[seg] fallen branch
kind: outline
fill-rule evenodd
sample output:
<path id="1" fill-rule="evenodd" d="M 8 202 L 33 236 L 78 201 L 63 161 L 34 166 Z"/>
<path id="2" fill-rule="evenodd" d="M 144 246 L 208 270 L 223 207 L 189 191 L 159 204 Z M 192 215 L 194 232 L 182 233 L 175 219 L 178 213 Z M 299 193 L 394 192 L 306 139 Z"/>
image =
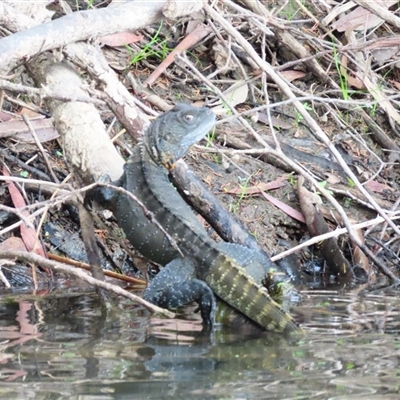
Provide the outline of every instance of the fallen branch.
<path id="1" fill-rule="evenodd" d="M 2 56 L 0 62 L 0 74 L 4 74 L 13 69 L 19 62 L 27 60 L 38 54 L 73 43 L 128 30 L 134 31 L 159 20 L 161 12 L 168 0 L 161 0 L 156 2 L 139 3 L 135 2 L 127 2 L 111 7 L 93 10 L 75 12 L 43 24 L 32 27 L 28 25 L 28 19 L 24 15 L 26 22 L 25 29 L 4 38 L 0 41 L 0 52 Z M 0 23 L 4 24 L 8 14 L 3 10 L 0 14 Z M 2 8 L 12 8 L 4 4 L 0 4 Z M 20 24 L 19 29 L 24 28 Z"/>

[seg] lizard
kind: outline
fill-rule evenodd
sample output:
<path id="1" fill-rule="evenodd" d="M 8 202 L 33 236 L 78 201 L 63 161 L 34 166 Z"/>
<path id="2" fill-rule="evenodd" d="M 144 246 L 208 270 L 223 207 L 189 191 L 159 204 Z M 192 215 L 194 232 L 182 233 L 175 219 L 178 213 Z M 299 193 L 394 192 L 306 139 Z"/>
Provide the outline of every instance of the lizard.
<path id="1" fill-rule="evenodd" d="M 257 252 L 241 245 L 230 243 L 220 243 L 211 239 L 193 211 L 178 193 L 170 181 L 168 175 L 176 162 L 188 151 L 189 147 L 204 137 L 215 124 L 215 116 L 209 108 L 178 104 L 171 110 L 163 114 L 152 122 L 125 164 L 122 176 L 117 181 L 111 182 L 113 186 L 124 188 L 144 204 L 158 222 L 176 242 L 181 253 L 172 245 L 170 239 L 153 223 L 146 217 L 142 208 L 134 199 L 109 187 L 96 187 L 86 196 L 89 201 L 94 199 L 97 203 L 113 212 L 118 224 L 124 231 L 127 238 L 136 250 L 148 259 L 165 266 L 144 291 L 144 299 L 164 308 L 174 309 L 193 301 L 197 302 L 204 322 L 212 324 L 216 309 L 215 294 L 232 307 L 266 330 L 286 333 L 300 330 L 290 315 L 281 308 L 269 295 L 266 289 L 261 286 L 262 279 L 268 272 Z"/>

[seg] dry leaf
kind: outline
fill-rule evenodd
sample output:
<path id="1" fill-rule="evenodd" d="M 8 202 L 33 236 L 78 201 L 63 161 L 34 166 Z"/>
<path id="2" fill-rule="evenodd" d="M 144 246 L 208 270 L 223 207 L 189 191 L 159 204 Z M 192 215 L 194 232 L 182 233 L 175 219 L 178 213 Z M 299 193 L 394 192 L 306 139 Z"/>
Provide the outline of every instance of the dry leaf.
<path id="1" fill-rule="evenodd" d="M 292 70 L 286 70 L 279 73 L 284 77 L 284 78 L 290 82 L 291 82 L 294 80 L 304 78 L 302 77 L 306 76 L 306 73 L 302 71 Z"/>
<path id="2" fill-rule="evenodd" d="M 28 251 L 32 251 L 37 254 L 43 257 L 47 258 L 40 242 L 37 238 L 36 231 L 32 228 L 25 225 L 23 222 L 20 226 L 21 237 Z M 23 197 L 13 182 L 9 181 L 8 183 L 7 181 L 9 192 L 15 208 L 20 208 L 26 205 Z M 3 176 L 10 176 L 10 174 L 7 167 L 4 164 L 3 171 Z M 20 213 L 25 217 L 29 217 L 29 211 L 25 210 Z"/>
<path id="3" fill-rule="evenodd" d="M 325 173 L 325 174 L 327 177 L 326 181 L 331 185 L 333 185 L 340 182 L 341 180 L 338 176 L 329 172 Z"/>
<path id="4" fill-rule="evenodd" d="M 358 6 L 357 8 L 352 11 L 348 14 L 338 19 L 338 20 L 331 24 L 332 28 L 337 30 L 338 32 L 342 32 L 352 30 L 365 30 L 373 28 L 379 25 L 383 20 L 362 7 Z M 375 0 L 376 3 L 382 7 L 388 8 L 392 5 L 398 2 L 395 0 Z"/>
<path id="5" fill-rule="evenodd" d="M 399 61 L 400 46 L 398 45 L 392 45 L 394 46 L 387 47 L 383 47 L 376 49 L 372 50 L 372 53 L 376 61 L 380 63 L 380 65 L 381 65 L 391 59 L 395 59 L 395 58 Z"/>
<path id="6" fill-rule="evenodd" d="M 294 125 L 290 122 L 286 121 L 281 118 L 277 118 L 271 115 L 271 121 L 273 126 L 282 129 L 291 129 Z M 270 122 L 268 117 L 269 116 L 265 114 L 260 112 L 257 112 L 257 121 L 254 122 L 261 122 L 269 126 Z"/>
<path id="7" fill-rule="evenodd" d="M 361 90 L 366 88 L 364 84 L 361 79 L 357 78 L 359 77 L 354 77 L 350 75 L 348 75 L 347 77 L 348 85 L 352 87 Z"/>
<path id="8" fill-rule="evenodd" d="M 304 215 L 297 210 L 291 207 L 270 195 L 264 192 L 262 192 L 263 197 L 265 198 L 273 204 L 278 208 L 294 219 L 298 220 L 300 222 L 305 223 Z"/>
<path id="9" fill-rule="evenodd" d="M 400 82 L 395 81 L 391 80 L 390 83 L 392 83 L 399 91 L 400 89 Z"/>
<path id="10" fill-rule="evenodd" d="M 133 43 L 139 42 L 143 39 L 143 35 L 137 35 L 130 32 L 120 32 L 122 33 L 118 33 L 104 36 L 99 39 L 101 44 L 106 45 L 110 47 L 118 47 L 126 45 L 130 45 L 128 44 Z"/>
<path id="11" fill-rule="evenodd" d="M 228 98 L 229 104 L 233 107 L 246 101 L 248 94 L 248 85 L 242 80 L 237 82 L 224 92 L 225 96 Z M 230 109 L 226 105 L 221 102 L 221 104 L 216 106 L 212 108 L 213 112 L 217 115 L 221 115 L 229 113 Z"/>
<path id="12" fill-rule="evenodd" d="M 227 190 L 226 189 L 225 193 L 232 194 L 241 194 L 243 193 L 247 195 L 258 194 L 263 191 L 273 190 L 285 186 L 284 180 L 286 180 L 286 177 L 281 177 L 272 182 L 266 183 L 261 182 L 258 184 L 253 186 L 249 186 L 245 188 L 238 188 Z"/>
<path id="13" fill-rule="evenodd" d="M 24 243 L 21 238 L 17 237 L 8 237 L 4 242 L 0 243 L 0 250 L 5 251 L 27 251 L 26 247 Z"/>
<path id="14" fill-rule="evenodd" d="M 20 140 L 31 143 L 35 142 L 27 126 L 24 121 L 20 120 L 9 120 L 11 121 L 4 122 L 0 124 L 0 138 L 3 138 L 12 136 Z M 39 117 L 41 118 L 33 119 L 30 121 L 38 137 L 40 142 L 45 142 L 57 138 L 59 135 L 53 126 L 52 120 L 47 118 Z"/>
<path id="15" fill-rule="evenodd" d="M 387 190 L 392 192 L 395 190 L 389 186 L 385 184 L 383 184 L 373 180 L 370 180 L 364 185 L 365 187 L 373 192 L 377 193 L 381 193 Z"/>

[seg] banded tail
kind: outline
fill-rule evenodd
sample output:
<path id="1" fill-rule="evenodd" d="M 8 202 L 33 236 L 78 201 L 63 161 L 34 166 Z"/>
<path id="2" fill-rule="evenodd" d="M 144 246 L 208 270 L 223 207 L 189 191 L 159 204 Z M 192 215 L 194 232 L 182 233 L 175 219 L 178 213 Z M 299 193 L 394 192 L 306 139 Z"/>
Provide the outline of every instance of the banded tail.
<path id="1" fill-rule="evenodd" d="M 205 280 L 213 290 L 219 297 L 267 330 L 280 333 L 301 332 L 301 330 L 290 315 L 283 310 L 280 305 L 273 300 L 266 291 L 247 274 L 244 269 L 240 267 L 236 264 L 235 260 L 221 253 L 213 263 L 206 275 Z"/>

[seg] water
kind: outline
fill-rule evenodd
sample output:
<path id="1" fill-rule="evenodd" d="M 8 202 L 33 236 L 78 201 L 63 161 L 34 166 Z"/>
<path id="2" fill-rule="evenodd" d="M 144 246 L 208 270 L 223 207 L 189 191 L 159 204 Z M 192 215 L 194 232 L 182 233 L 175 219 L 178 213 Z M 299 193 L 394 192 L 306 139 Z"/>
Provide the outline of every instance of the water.
<path id="1" fill-rule="evenodd" d="M 265 332 L 256 334 L 227 330 L 218 330 L 211 335 L 202 333 L 202 324 L 189 310 L 179 319 L 171 320 L 154 317 L 141 307 L 121 298 L 118 315 L 114 319 L 102 317 L 95 294 L 75 294 L 42 297 L 38 296 L 0 297 L 0 398 L 11 399 L 275 399 L 400 399 L 400 301 L 396 292 L 390 292 L 366 295 L 352 294 L 342 295 L 332 292 L 305 292 L 301 305 L 294 310 L 302 320 L 306 335 L 299 340 L 291 341 Z"/>

